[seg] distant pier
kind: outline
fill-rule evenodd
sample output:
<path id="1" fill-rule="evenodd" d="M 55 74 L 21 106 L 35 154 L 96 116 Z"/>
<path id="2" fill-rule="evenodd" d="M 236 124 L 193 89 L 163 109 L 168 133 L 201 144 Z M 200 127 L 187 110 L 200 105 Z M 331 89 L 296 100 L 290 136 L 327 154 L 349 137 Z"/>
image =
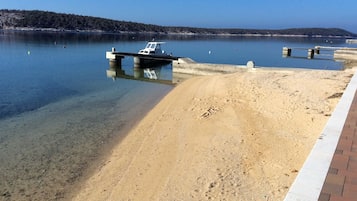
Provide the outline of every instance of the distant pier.
<path id="1" fill-rule="evenodd" d="M 321 51 L 327 51 L 331 52 L 335 50 L 341 48 L 339 47 L 334 47 L 320 46 L 316 46 L 312 48 L 298 47 L 283 47 L 282 53 L 283 57 L 293 57 L 293 50 L 296 51 L 306 51 L 306 58 L 308 59 L 312 59 L 316 56 L 314 55 L 320 55 L 321 53 Z M 328 55 L 332 55 L 330 56 L 334 55 L 332 53 Z M 328 54 L 324 54 L 325 56 Z"/>
<path id="2" fill-rule="evenodd" d="M 341 48 L 337 50 L 335 50 L 334 55 L 334 59 L 337 60 L 355 61 L 357 61 L 357 48 Z"/>
<path id="3" fill-rule="evenodd" d="M 338 60 L 357 60 L 357 48 L 338 47 L 324 46 L 316 46 L 312 48 L 290 47 L 283 47 L 282 52 L 283 57 L 297 57 L 293 55 L 293 52 L 300 51 L 306 51 L 306 57 L 304 58 L 310 59 L 314 59 L 316 54 L 317 55 L 321 55 L 321 53 L 323 50 L 325 54 L 322 54 L 324 56 L 331 56 L 331 59 Z"/>
<path id="4" fill-rule="evenodd" d="M 307 59 L 313 59 L 315 55 L 316 54 L 320 54 L 320 48 L 308 48 L 292 47 L 283 47 L 283 52 L 282 50 L 283 57 L 291 57 L 293 52 L 293 50 L 302 50 L 307 51 Z"/>
<path id="5" fill-rule="evenodd" d="M 347 38 L 346 43 L 353 44 L 357 44 L 357 39 L 348 39 Z"/>
<path id="6" fill-rule="evenodd" d="M 318 55 L 320 52 L 320 50 L 318 49 L 309 48 L 293 47 L 283 47 L 283 57 L 291 57 L 293 52 L 293 50 L 306 50 L 307 52 L 307 58 L 309 59 L 313 59 L 315 55 L 315 51 Z"/>

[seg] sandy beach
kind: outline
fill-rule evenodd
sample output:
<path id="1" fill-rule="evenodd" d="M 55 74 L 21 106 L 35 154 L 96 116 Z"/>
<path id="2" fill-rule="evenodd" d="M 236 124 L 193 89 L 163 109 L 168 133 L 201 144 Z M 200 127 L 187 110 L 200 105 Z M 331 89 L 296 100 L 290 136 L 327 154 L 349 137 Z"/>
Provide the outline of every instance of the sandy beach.
<path id="1" fill-rule="evenodd" d="M 178 85 L 145 116 L 112 151 L 105 161 L 86 182 L 81 185 L 78 194 L 73 195 L 73 200 L 180 200 L 264 200 L 283 200 L 285 195 L 339 100 L 355 69 L 348 69 L 344 71 L 302 70 L 273 69 L 269 70 L 255 69 L 249 71 L 223 75 L 202 76 L 189 79 Z"/>

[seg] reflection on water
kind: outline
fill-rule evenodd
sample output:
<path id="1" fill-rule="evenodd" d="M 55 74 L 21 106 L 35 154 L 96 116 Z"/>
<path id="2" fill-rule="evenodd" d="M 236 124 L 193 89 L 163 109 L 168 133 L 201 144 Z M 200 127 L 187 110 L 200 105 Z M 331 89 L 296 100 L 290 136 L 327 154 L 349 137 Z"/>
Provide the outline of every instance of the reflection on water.
<path id="1" fill-rule="evenodd" d="M 111 79 L 115 80 L 119 78 L 126 79 L 130 79 L 142 81 L 155 82 L 165 84 L 172 84 L 172 76 L 167 76 L 167 74 L 163 73 L 168 66 L 169 65 L 163 65 L 157 64 L 159 65 L 141 66 L 133 66 L 131 74 L 129 71 L 128 73 L 123 69 L 121 64 L 120 62 L 110 61 L 109 64 L 109 69 L 106 70 L 106 74 L 108 78 L 113 78 Z"/>

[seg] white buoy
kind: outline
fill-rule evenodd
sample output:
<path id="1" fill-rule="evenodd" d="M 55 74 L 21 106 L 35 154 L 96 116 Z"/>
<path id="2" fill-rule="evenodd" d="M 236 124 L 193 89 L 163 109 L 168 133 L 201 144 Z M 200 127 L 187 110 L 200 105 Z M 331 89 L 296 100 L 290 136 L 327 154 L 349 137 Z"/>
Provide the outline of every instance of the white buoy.
<path id="1" fill-rule="evenodd" d="M 211 51 L 208 51 L 208 54 L 211 54 Z"/>
<path id="2" fill-rule="evenodd" d="M 28 50 L 27 53 L 29 55 L 32 53 Z"/>

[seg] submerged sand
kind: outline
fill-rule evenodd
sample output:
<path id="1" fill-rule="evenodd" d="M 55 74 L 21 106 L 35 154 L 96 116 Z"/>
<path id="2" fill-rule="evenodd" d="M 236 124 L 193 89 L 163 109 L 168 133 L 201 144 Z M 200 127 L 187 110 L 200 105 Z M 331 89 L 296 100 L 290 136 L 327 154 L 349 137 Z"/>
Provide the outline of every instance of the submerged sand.
<path id="1" fill-rule="evenodd" d="M 232 74 L 196 77 L 183 82 L 167 95 L 112 151 L 105 163 L 81 186 L 81 190 L 73 200 L 283 200 L 285 195 L 332 112 L 354 72 L 354 69 L 341 71 L 299 70 L 257 70 Z"/>
<path id="2" fill-rule="evenodd" d="M 166 94 L 171 90 L 171 86 L 121 80 L 118 84 L 109 82 L 108 87 L 99 86 L 100 88 L 87 93 L 82 93 L 53 102 L 37 109 L 16 115 L 12 117 L 0 120 L 0 201 L 23 201 L 36 200 L 53 201 L 68 199 L 68 194 L 91 173 L 105 156 L 136 123 Z M 145 99 L 141 99 L 144 95 Z"/>

